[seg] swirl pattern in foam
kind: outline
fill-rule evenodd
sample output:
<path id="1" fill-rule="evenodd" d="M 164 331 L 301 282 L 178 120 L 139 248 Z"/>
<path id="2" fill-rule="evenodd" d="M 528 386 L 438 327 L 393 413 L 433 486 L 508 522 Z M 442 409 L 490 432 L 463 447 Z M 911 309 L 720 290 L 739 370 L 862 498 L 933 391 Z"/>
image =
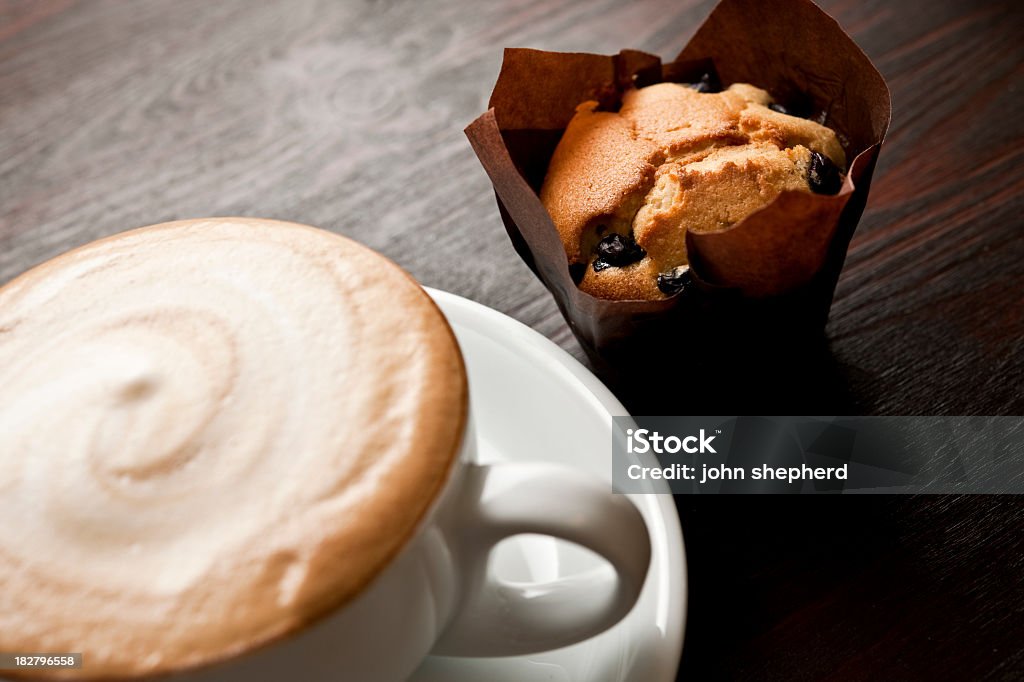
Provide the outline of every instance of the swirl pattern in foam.
<path id="1" fill-rule="evenodd" d="M 217 660 L 285 635 L 348 600 L 368 583 L 408 539 L 445 482 L 466 426 L 467 382 L 456 342 L 440 311 L 416 283 L 385 257 L 338 235 L 291 223 L 235 218 L 173 222 L 125 233 L 91 244 L 41 265 L 0 289 L 0 520 L 0 651 L 87 651 L 89 676 L 149 673 Z"/>

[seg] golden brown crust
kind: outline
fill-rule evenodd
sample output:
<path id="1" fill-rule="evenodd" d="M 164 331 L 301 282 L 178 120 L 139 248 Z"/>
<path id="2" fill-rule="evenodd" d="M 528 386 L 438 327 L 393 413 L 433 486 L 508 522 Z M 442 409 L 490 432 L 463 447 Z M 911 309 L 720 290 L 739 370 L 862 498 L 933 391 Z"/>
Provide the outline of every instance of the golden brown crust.
<path id="1" fill-rule="evenodd" d="M 550 162 L 548 175 L 541 192 L 541 199 L 558 227 L 565 248 L 573 263 L 583 258 L 580 247 L 584 231 L 596 216 L 628 221 L 632 219 L 628 200 L 651 185 L 656 167 L 651 162 L 657 150 L 654 144 L 637 138 L 629 120 L 614 113 L 595 111 L 597 102 L 587 102 L 579 106 Z"/>
<path id="2" fill-rule="evenodd" d="M 775 112 L 767 107 L 773 101 L 766 91 L 747 84 L 735 84 L 721 93 L 703 94 L 683 85 L 663 83 L 625 92 L 619 113 L 595 112 L 596 102 L 581 104 L 554 153 L 540 196 L 559 232 L 570 263 L 594 264 L 594 247 L 601 236 L 613 232 L 632 236 L 648 254 L 639 262 L 623 267 L 611 267 L 598 271 L 587 267 L 579 288 L 598 297 L 613 299 L 664 299 L 656 284 L 656 276 L 686 262 L 685 230 L 705 232 L 726 228 L 773 200 L 783 190 L 808 191 L 807 170 L 812 150 L 825 155 L 841 168 L 845 166 L 845 155 L 834 132 L 812 121 Z"/>

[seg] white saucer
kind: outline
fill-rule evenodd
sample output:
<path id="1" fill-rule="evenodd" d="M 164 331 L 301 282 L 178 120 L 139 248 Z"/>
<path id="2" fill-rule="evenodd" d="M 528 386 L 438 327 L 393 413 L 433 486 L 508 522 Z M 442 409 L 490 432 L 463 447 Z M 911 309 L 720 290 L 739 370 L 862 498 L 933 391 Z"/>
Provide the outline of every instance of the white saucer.
<path id="1" fill-rule="evenodd" d="M 449 293 L 428 289 L 451 323 L 467 363 L 473 412 L 483 462 L 504 459 L 539 459 L 571 465 L 611 481 L 611 416 L 629 414 L 606 387 L 575 359 L 540 334 L 497 311 Z M 675 680 L 682 648 L 687 592 L 685 554 L 677 513 L 671 495 L 631 495 L 650 528 L 653 553 L 650 573 L 637 605 L 625 620 L 600 635 L 570 647 L 529 656 L 485 659 L 429 657 L 413 675 L 411 682 L 658 682 Z M 520 536 L 504 542 L 496 551 L 495 564 L 498 574 L 511 580 L 546 581 L 596 567 L 598 560 L 579 548 L 544 537 Z"/>

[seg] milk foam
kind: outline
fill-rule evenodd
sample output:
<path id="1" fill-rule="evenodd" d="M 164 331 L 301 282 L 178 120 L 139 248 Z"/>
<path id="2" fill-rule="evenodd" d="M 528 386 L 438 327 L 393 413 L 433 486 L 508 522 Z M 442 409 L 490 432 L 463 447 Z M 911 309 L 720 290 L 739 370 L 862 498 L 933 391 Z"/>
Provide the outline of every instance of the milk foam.
<path id="1" fill-rule="evenodd" d="M 89 674 L 161 671 L 174 664 L 208 662 L 286 634 L 355 595 L 401 547 L 443 484 L 461 437 L 466 411 L 465 377 L 457 346 L 442 316 L 423 291 L 396 266 L 368 249 L 331 233 L 286 223 L 241 219 L 170 222 L 94 243 L 34 269 L 0 291 L 0 517 L 5 523 L 0 545 L 0 651 L 85 651 Z"/>

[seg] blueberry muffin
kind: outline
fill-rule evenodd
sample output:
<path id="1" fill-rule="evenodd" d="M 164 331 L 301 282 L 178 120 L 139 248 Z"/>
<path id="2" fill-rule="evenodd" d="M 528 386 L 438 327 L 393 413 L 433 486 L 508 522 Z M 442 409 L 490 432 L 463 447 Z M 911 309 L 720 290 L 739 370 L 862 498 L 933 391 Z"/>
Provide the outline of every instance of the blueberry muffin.
<path id="1" fill-rule="evenodd" d="M 662 83 L 625 92 L 619 112 L 601 111 L 593 100 L 579 105 L 551 160 L 540 196 L 559 233 L 579 288 L 599 298 L 625 300 L 657 300 L 676 294 L 689 279 L 685 231 L 711 232 L 727 228 L 772 201 L 782 191 L 838 193 L 847 159 L 834 131 L 814 121 L 793 115 L 775 102 L 765 90 L 740 82 L 721 92 L 711 92 L 706 79 L 697 85 Z"/>

